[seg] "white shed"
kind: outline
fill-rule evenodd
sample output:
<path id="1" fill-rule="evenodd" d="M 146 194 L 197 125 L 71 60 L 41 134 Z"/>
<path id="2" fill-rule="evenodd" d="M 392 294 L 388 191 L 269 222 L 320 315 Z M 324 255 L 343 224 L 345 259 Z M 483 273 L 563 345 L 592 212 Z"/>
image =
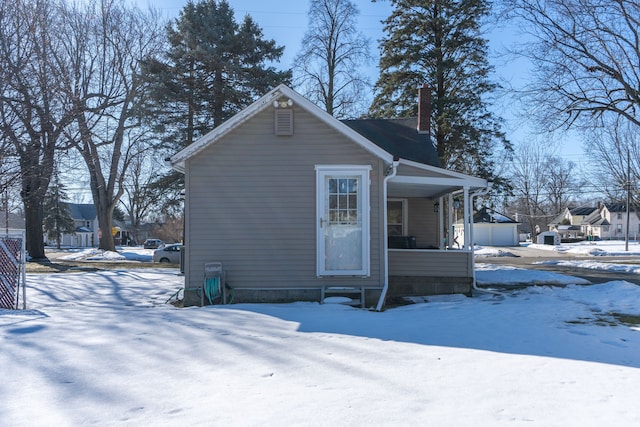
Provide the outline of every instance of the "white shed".
<path id="1" fill-rule="evenodd" d="M 484 207 L 474 215 L 473 240 L 472 244 L 484 246 L 517 246 L 519 243 L 518 227 L 518 222 L 504 215 Z M 454 241 L 464 242 L 464 231 L 461 220 L 455 224 L 455 237 Z"/>
<path id="2" fill-rule="evenodd" d="M 537 244 L 554 245 L 561 245 L 561 238 L 560 234 L 554 231 L 546 231 L 537 235 L 536 242 Z"/>

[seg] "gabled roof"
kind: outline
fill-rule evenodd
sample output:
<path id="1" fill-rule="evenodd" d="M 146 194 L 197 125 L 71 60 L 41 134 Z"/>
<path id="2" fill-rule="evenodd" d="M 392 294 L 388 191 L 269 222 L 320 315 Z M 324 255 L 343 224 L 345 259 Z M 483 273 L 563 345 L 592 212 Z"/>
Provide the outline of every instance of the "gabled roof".
<path id="1" fill-rule="evenodd" d="M 342 122 L 387 152 L 392 154 L 396 158 L 400 158 L 437 167 L 440 167 L 440 162 L 435 148 L 428 135 L 417 132 L 417 118 L 409 118 L 407 119 L 371 119 L 343 120 Z"/>
<path id="2" fill-rule="evenodd" d="M 605 205 L 609 212 L 614 213 L 626 213 L 627 206 L 623 203 L 605 203 Z M 629 207 L 630 212 L 635 212 L 635 207 L 632 203 Z"/>
<path id="3" fill-rule="evenodd" d="M 514 224 L 518 224 L 518 222 L 504 215 L 485 207 L 473 215 L 474 223 L 493 223 Z"/>
<path id="4" fill-rule="evenodd" d="M 95 220 L 96 216 L 96 209 L 94 204 L 77 204 L 69 203 L 71 214 L 71 218 L 75 220 L 82 220 L 91 221 Z"/>
<path id="5" fill-rule="evenodd" d="M 373 154 L 389 163 L 393 161 L 393 155 L 379 147 L 368 139 L 333 117 L 284 84 L 281 84 L 228 120 L 170 158 L 170 163 L 175 169 L 184 172 L 185 168 L 185 161 L 217 141 L 222 137 L 262 111 L 267 108 L 273 108 L 273 102 L 280 98 L 285 97 L 292 100 L 295 106 L 302 108 L 332 128 L 341 133 Z"/>
<path id="6" fill-rule="evenodd" d="M 473 216 L 473 223 L 478 224 L 482 223 L 485 224 L 520 224 L 520 223 L 505 215 L 501 214 L 486 207 L 483 207 L 477 212 Z M 460 224 L 464 223 L 464 219 L 458 219 L 455 224 Z"/>
<path id="7" fill-rule="evenodd" d="M 598 216 L 593 218 L 589 223 L 591 225 L 597 226 L 610 225 L 610 223 L 607 219 L 602 217 L 598 215 Z"/>
<path id="8" fill-rule="evenodd" d="M 565 207 L 563 210 L 546 225 L 550 226 L 554 226 L 560 223 L 569 216 L 571 216 L 571 209 L 575 209 L 570 207 Z"/>
<path id="9" fill-rule="evenodd" d="M 581 230 L 581 227 L 577 225 L 560 225 L 556 227 L 559 230 Z"/>
<path id="10" fill-rule="evenodd" d="M 578 208 L 574 208 L 570 209 L 570 211 L 571 215 L 578 216 L 587 216 L 593 213 L 598 208 L 594 207 L 576 207 Z"/>

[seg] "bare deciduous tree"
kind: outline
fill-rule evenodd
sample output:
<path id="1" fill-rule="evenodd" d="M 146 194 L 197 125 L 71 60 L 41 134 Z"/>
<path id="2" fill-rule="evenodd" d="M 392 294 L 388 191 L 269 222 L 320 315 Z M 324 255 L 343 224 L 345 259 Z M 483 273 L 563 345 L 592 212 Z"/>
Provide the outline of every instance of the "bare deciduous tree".
<path id="1" fill-rule="evenodd" d="M 509 176 L 513 187 L 514 199 L 510 204 L 511 210 L 518 213 L 518 218 L 529 226 L 534 238 L 537 228 L 541 231 L 546 229 L 549 222 L 566 208 L 575 203 L 581 186 L 585 185 L 580 176 L 576 174 L 574 162 L 567 161 L 555 153 L 555 150 L 549 150 L 549 144 L 536 140 L 531 140 L 520 143 L 515 153 Z"/>
<path id="2" fill-rule="evenodd" d="M 357 16 L 359 12 L 355 4 L 349 0 L 312 0 L 308 15 L 309 27 L 302 41 L 302 48 L 294 60 L 295 85 L 301 90 L 303 94 L 330 114 L 338 118 L 353 117 L 366 109 L 366 101 L 365 90 L 371 86 L 364 75 L 359 72 L 359 68 L 372 62 L 369 39 L 357 30 Z"/>
<path id="3" fill-rule="evenodd" d="M 132 160 L 129 166 L 128 173 L 123 185 L 124 193 L 121 199 L 121 203 L 129 217 L 134 240 L 138 242 L 142 240 L 139 233 L 140 227 L 144 220 L 152 218 L 157 220 L 161 213 L 155 210 L 159 206 L 165 190 L 153 185 L 161 176 L 162 169 L 157 160 L 153 158 L 152 152 L 147 152 L 147 155 L 138 156 Z"/>
<path id="4" fill-rule="evenodd" d="M 593 120 L 607 114 L 623 117 L 636 125 L 640 125 L 637 111 L 640 106 L 640 47 L 638 29 L 640 25 L 640 3 L 635 0 L 503 0 L 507 7 L 507 15 L 520 21 L 529 41 L 519 52 L 533 61 L 535 80 L 529 88 L 537 112 L 546 125 L 558 127 L 579 124 L 591 125 Z"/>
<path id="5" fill-rule="evenodd" d="M 576 165 L 572 162 L 553 155 L 546 155 L 544 162 L 544 167 L 545 171 L 543 183 L 548 203 L 548 213 L 552 215 L 558 215 L 575 197 L 576 191 L 584 184 L 576 172 Z"/>
<path id="6" fill-rule="evenodd" d="M 536 225 L 541 231 L 547 223 L 548 218 L 544 205 L 545 201 L 544 192 L 545 169 L 544 167 L 545 151 L 542 145 L 534 141 L 528 143 L 520 144 L 514 155 L 513 159 L 511 175 L 511 182 L 516 202 L 519 220 L 527 224 L 530 228 L 532 235 L 534 239 L 536 232 Z"/>
<path id="7" fill-rule="evenodd" d="M 18 158 L 20 172 L 21 198 L 24 206 L 27 250 L 32 258 L 45 258 L 44 237 L 42 232 L 43 214 L 43 202 L 54 167 L 54 157 L 60 142 L 62 133 L 71 121 L 72 113 L 69 100 L 59 88 L 64 77 L 61 73 L 56 60 L 61 48 L 58 37 L 63 31 L 58 6 L 56 0 L 17 0 L 10 2 L 0 2 L 0 123 L 3 139 L 12 145 L 12 154 Z"/>
<path id="8" fill-rule="evenodd" d="M 159 53 L 164 39 L 164 32 L 158 17 L 135 8 L 127 8 L 121 0 L 101 0 L 82 6 L 72 5 L 65 8 L 65 53 L 68 64 L 65 90 L 73 101 L 74 113 L 74 128 L 66 134 L 79 152 L 87 165 L 93 199 L 96 208 L 100 230 L 100 248 L 113 251 L 115 247 L 112 231 L 113 211 L 124 191 L 123 184 L 132 160 L 149 149 L 147 129 L 141 123 L 139 110 L 144 98 L 145 81 L 140 76 L 141 61 Z"/>
<path id="9" fill-rule="evenodd" d="M 632 203 L 640 207 L 640 195 L 638 191 L 638 185 L 640 181 L 640 130 L 627 122 L 623 123 L 619 120 L 607 121 L 606 125 L 593 132 L 587 139 L 587 148 L 589 156 L 599 161 L 593 163 L 592 174 L 597 186 L 610 201 L 621 202 L 626 201 L 628 185 Z"/>

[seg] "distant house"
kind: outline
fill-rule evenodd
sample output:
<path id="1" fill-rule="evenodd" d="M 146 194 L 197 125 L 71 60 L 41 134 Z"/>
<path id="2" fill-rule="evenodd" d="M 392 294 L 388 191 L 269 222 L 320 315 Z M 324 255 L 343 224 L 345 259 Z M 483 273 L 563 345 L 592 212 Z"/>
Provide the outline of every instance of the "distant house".
<path id="1" fill-rule="evenodd" d="M 549 230 L 556 233 L 561 242 L 568 242 L 586 240 L 588 236 L 601 236 L 601 231 L 594 226 L 586 228 L 592 222 L 595 217 L 599 217 L 599 209 L 595 207 L 567 207 L 548 224 Z"/>
<path id="2" fill-rule="evenodd" d="M 381 307 L 388 297 L 452 293 L 471 293 L 474 275 L 474 263 L 470 241 L 462 242 L 460 250 L 444 246 L 447 224 L 453 223 L 450 213 L 438 207 L 452 204 L 453 198 L 462 203 L 463 217 L 470 219 L 473 197 L 491 186 L 486 180 L 443 169 L 428 135 L 428 107 L 423 92 L 419 95 L 419 120 L 337 120 L 288 87 L 280 85 L 224 123 L 169 159 L 171 166 L 185 174 L 185 305 L 197 305 L 203 301 L 203 284 L 212 272 L 224 271 L 223 293 L 233 292 L 234 302 L 322 301 L 332 293 L 353 292 L 362 305 Z"/>
<path id="3" fill-rule="evenodd" d="M 517 246 L 519 243 L 518 222 L 507 216 L 485 207 L 473 215 L 474 224 L 473 229 L 472 243 L 477 245 L 486 246 Z M 464 228 L 461 220 L 455 224 L 455 241 L 460 242 L 464 242 Z"/>
<path id="4" fill-rule="evenodd" d="M 70 211 L 75 227 L 75 234 L 67 233 L 63 233 L 61 240 L 61 245 L 71 247 L 94 247 L 98 245 L 99 241 L 99 236 L 98 232 L 99 228 L 95 206 L 92 204 L 79 204 L 69 203 Z M 53 244 L 53 242 L 48 243 Z"/>
<path id="5" fill-rule="evenodd" d="M 618 203 L 597 203 L 596 207 L 566 207 L 549 225 L 549 230 L 559 234 L 562 241 L 569 241 L 595 239 L 607 240 L 612 239 L 624 239 L 626 235 L 627 219 L 626 204 Z M 629 226 L 629 235 L 631 239 L 637 239 L 640 234 L 640 220 L 634 207 L 630 207 Z"/>
<path id="6" fill-rule="evenodd" d="M 583 237 L 594 240 L 601 239 L 611 239 L 611 224 L 608 218 L 606 207 L 603 204 L 599 204 L 593 211 L 589 212 L 590 208 L 582 212 L 576 210 L 576 214 L 582 214 L 583 216 L 582 220 L 580 220 L 580 225 Z"/>
<path id="7" fill-rule="evenodd" d="M 618 240 L 625 239 L 627 228 L 627 206 L 623 203 L 606 203 L 601 205 L 601 215 L 610 225 L 608 236 L 608 238 Z M 640 222 L 639 211 L 635 206 L 631 205 L 629 208 L 629 238 L 637 241 L 640 236 Z"/>

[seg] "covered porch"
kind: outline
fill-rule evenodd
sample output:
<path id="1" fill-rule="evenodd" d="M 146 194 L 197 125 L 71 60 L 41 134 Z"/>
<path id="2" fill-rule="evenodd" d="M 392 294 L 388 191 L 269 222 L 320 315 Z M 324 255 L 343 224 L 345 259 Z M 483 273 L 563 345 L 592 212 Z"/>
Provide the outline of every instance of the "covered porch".
<path id="1" fill-rule="evenodd" d="M 470 294 L 474 278 L 473 233 L 473 203 L 475 198 L 488 192 L 492 184 L 485 180 L 410 161 L 400 160 L 387 177 L 386 194 L 385 233 L 388 288 L 385 293 L 390 297 L 398 296 L 461 293 Z M 456 241 L 453 226 L 459 219 L 463 220 L 465 231 L 463 241 Z"/>

